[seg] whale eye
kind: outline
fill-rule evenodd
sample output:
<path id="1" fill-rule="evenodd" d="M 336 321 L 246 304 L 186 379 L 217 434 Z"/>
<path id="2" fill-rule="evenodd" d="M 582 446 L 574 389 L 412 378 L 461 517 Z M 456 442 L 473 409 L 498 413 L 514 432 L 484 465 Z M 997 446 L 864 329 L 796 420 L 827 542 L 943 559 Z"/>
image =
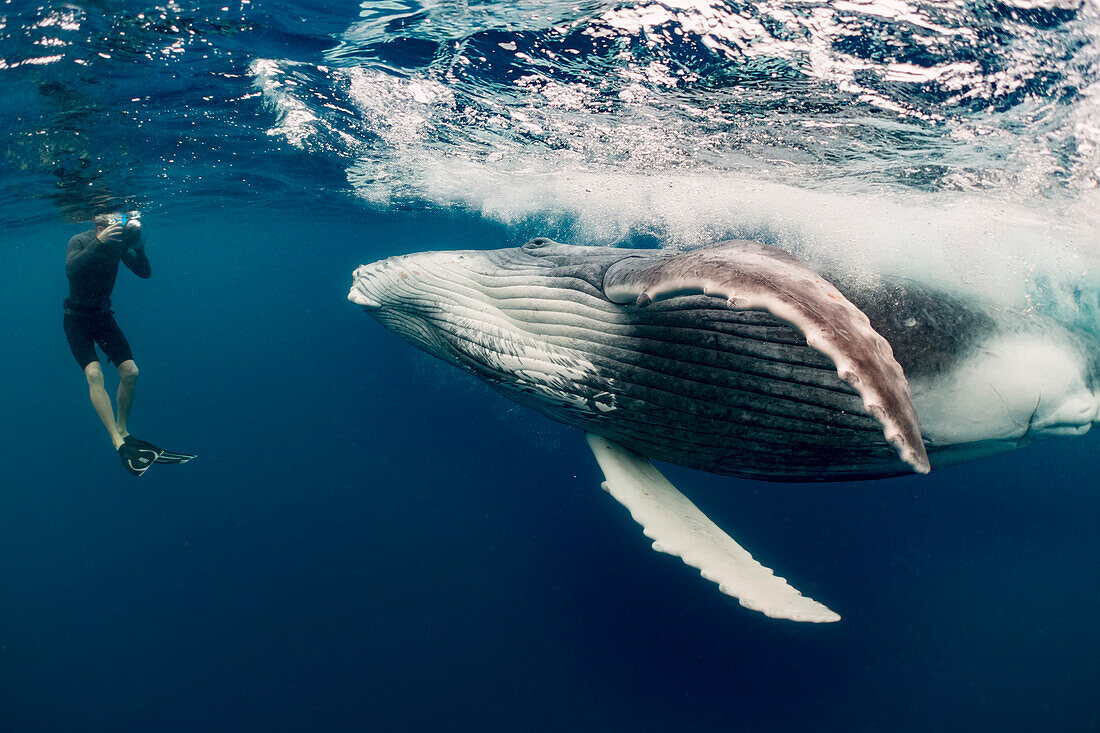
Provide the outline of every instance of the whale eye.
<path id="1" fill-rule="evenodd" d="M 545 247 L 553 244 L 553 240 L 541 237 L 532 239 L 522 246 L 522 250 L 529 251 Z"/>

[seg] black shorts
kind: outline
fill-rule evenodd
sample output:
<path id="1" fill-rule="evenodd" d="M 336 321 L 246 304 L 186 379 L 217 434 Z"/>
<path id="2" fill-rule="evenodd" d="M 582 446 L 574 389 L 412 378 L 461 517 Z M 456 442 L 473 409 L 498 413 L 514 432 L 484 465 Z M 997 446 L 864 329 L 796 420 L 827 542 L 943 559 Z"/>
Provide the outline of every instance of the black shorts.
<path id="1" fill-rule="evenodd" d="M 92 362 L 99 360 L 94 346 L 97 342 L 108 357 L 116 366 L 133 358 L 131 348 L 111 312 L 96 313 L 87 315 L 66 311 L 63 324 L 68 341 L 73 354 L 82 369 Z"/>

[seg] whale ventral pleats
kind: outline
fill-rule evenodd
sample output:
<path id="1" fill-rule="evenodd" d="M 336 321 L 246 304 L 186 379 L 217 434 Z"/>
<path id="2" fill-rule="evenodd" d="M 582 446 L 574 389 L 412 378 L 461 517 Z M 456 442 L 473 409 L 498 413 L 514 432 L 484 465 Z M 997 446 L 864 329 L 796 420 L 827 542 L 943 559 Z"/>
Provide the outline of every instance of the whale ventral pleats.
<path id="1" fill-rule="evenodd" d="M 611 302 L 642 307 L 659 300 L 700 293 L 725 299 L 730 308 L 738 310 L 763 310 L 801 331 L 808 345 L 831 359 L 840 378 L 858 391 L 867 412 L 880 422 L 886 439 L 915 472 L 927 473 L 930 467 L 908 383 L 887 339 L 874 330 L 865 314 L 817 272 L 781 249 L 754 242 L 734 241 L 694 251 L 678 253 L 659 252 L 647 257 L 629 257 L 607 267 L 602 291 Z"/>

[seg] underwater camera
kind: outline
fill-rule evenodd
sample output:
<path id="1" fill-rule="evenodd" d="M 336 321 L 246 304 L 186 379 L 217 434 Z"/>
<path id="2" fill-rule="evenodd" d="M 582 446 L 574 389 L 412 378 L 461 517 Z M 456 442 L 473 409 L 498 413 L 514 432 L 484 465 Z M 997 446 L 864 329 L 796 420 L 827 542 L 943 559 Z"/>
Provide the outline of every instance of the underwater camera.
<path id="1" fill-rule="evenodd" d="M 125 226 L 132 224 L 140 228 L 140 219 L 141 213 L 137 210 L 133 210 L 126 212 L 115 212 L 96 215 L 94 218 L 94 223 L 101 226 L 109 226 L 115 224 Z"/>
<path id="2" fill-rule="evenodd" d="M 122 242 L 128 246 L 136 246 L 141 238 L 142 227 L 140 219 L 140 211 L 133 210 L 126 212 L 115 212 L 96 216 L 94 220 L 98 226 L 110 226 L 116 224 L 122 225 Z"/>
<path id="3" fill-rule="evenodd" d="M 140 213 L 137 211 L 130 211 L 123 215 L 123 224 L 122 239 L 124 244 L 128 247 L 138 246 L 142 238 L 142 227 L 140 219 Z"/>

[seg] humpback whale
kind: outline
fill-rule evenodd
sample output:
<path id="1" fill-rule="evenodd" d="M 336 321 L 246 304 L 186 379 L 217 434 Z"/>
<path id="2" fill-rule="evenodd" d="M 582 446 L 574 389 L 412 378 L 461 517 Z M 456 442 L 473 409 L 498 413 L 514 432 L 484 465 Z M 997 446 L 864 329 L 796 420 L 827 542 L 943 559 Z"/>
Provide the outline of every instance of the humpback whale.
<path id="1" fill-rule="evenodd" d="M 427 252 L 394 257 L 357 268 L 348 298 L 405 340 L 478 376 L 507 397 L 582 430 L 606 479 L 602 487 L 629 510 L 657 550 L 679 556 L 747 608 L 778 618 L 814 622 L 839 621 L 839 614 L 803 595 L 760 563 L 711 521 L 652 465 L 653 458 L 714 473 L 774 481 L 837 481 L 902 476 L 1015 448 L 1041 436 L 1082 435 L 1098 420 L 1097 349 L 1086 337 L 1037 316 L 1007 315 L 981 303 L 902 280 L 866 282 L 843 272 L 818 271 L 781 249 L 741 239 L 686 252 L 568 245 L 540 238 L 510 249 Z"/>

